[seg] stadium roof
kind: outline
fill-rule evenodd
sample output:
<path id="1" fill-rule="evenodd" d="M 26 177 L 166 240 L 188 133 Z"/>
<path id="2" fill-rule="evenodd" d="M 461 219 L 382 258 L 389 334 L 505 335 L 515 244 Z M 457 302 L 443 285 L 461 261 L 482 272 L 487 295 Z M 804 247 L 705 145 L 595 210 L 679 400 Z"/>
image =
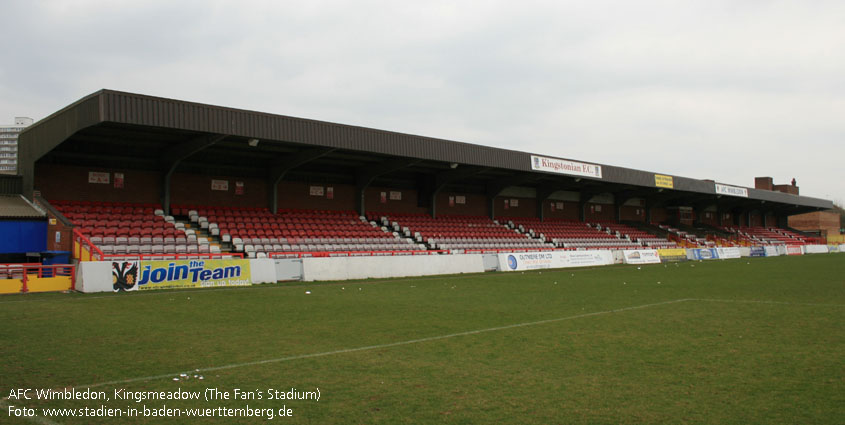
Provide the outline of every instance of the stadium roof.
<path id="1" fill-rule="evenodd" d="M 722 209 L 765 210 L 787 215 L 833 208 L 832 201 L 777 192 L 717 184 L 713 181 L 662 175 L 653 172 L 567 159 L 408 134 L 108 90 L 101 90 L 83 98 L 29 127 L 19 137 L 19 168 L 23 178 L 24 194 L 32 196 L 35 162 L 152 170 L 159 170 L 166 176 L 177 170 L 181 172 L 268 178 L 273 188 L 280 179 L 297 179 L 356 184 L 359 188 L 378 183 L 391 187 L 410 188 L 436 192 L 446 185 L 494 196 L 511 186 L 534 188 L 539 199 L 561 190 L 580 192 L 588 197 L 601 193 L 613 193 L 618 202 L 637 197 L 647 198 L 651 205 L 704 207 L 716 204 Z M 587 166 L 591 173 L 571 171 L 580 166 Z M 543 158 L 553 161 L 547 166 L 538 164 Z M 163 195 L 166 206 L 170 195 Z"/>

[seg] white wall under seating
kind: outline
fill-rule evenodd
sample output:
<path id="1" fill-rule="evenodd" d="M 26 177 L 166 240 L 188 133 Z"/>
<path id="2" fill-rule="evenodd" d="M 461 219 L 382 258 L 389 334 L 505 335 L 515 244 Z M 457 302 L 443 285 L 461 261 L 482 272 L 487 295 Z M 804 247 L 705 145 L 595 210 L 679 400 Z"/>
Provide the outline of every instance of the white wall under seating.
<path id="1" fill-rule="evenodd" d="M 352 257 L 311 257 L 302 259 L 303 275 L 303 281 L 337 280 L 378 278 L 420 276 L 441 274 L 480 273 L 484 272 L 483 257 L 479 254 L 463 254 L 461 255 L 428 255 Z"/>
<path id="2" fill-rule="evenodd" d="M 828 253 L 829 251 L 828 246 L 826 245 L 804 245 L 805 253 L 809 254 L 822 253 Z"/>
<path id="3" fill-rule="evenodd" d="M 76 289 L 84 293 L 101 292 L 114 292 L 114 284 L 112 278 L 112 263 L 105 261 L 93 261 L 91 262 L 79 262 L 76 270 Z"/>
<path id="4" fill-rule="evenodd" d="M 267 283 L 275 283 L 277 280 L 275 263 L 273 259 L 250 259 L 250 280 L 252 284 Z"/>

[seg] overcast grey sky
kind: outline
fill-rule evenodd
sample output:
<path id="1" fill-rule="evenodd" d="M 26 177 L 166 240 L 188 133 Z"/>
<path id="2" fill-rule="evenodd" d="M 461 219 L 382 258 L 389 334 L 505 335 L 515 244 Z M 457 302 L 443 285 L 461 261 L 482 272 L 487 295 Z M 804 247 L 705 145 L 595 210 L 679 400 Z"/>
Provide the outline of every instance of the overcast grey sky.
<path id="1" fill-rule="evenodd" d="M 44 117 L 90 93 L 105 88 L 389 130 L 595 162 L 751 187 L 755 176 L 772 176 L 778 185 L 796 178 L 802 195 L 845 201 L 845 6 L 844 1 L 478 1 L 193 1 L 3 0 L 1 10 L 0 123 L 10 123 L 14 116 Z"/>

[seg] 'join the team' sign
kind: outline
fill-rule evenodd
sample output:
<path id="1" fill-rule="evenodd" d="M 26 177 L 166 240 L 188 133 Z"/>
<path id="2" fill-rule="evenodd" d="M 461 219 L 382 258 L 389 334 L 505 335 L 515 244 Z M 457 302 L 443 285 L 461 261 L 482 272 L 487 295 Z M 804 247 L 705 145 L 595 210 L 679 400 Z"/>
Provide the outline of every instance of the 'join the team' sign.
<path id="1" fill-rule="evenodd" d="M 113 275 L 115 283 L 115 291 L 124 290 L 142 290 L 176 288 L 214 287 L 223 286 L 238 286 L 251 285 L 249 261 L 238 259 L 230 260 L 186 260 L 164 261 L 116 262 L 113 266 Z"/>

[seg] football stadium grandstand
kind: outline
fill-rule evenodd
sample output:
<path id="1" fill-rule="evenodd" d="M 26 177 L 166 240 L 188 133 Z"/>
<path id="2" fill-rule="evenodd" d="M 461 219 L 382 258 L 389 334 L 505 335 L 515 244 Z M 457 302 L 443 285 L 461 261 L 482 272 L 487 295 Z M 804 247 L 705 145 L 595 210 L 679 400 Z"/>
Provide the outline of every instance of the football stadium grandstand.
<path id="1" fill-rule="evenodd" d="M 5 247 L 5 259 L 24 262 L 33 251 L 69 252 L 73 261 L 107 261 L 236 259 L 522 253 L 544 251 L 638 250 L 823 244 L 825 240 L 787 227 L 790 215 L 831 209 L 831 201 L 789 193 L 728 185 L 716 182 L 392 132 L 101 89 L 27 128 L 20 136 L 19 176 L 7 176 L 0 183 L 3 193 L 23 199 L 42 222 L 47 243 L 39 248 Z"/>

